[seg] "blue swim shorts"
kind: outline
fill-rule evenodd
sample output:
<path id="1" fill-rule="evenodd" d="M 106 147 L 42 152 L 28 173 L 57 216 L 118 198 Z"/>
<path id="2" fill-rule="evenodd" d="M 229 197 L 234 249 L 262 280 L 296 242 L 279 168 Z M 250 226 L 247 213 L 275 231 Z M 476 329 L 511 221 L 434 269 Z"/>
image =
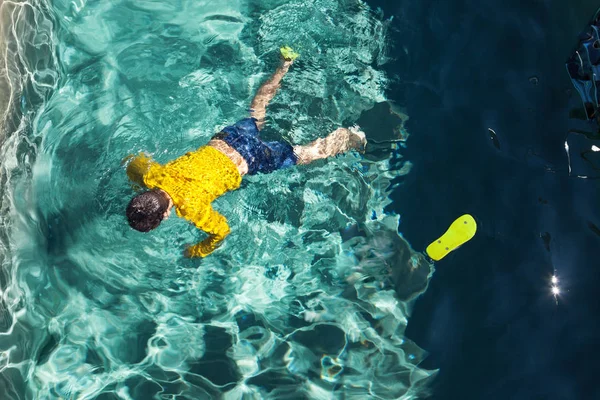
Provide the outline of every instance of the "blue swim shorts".
<path id="1" fill-rule="evenodd" d="M 226 127 L 213 138 L 222 140 L 228 144 L 237 151 L 247 162 L 250 175 L 261 173 L 268 173 L 280 169 L 296 165 L 297 158 L 293 151 L 293 147 L 289 143 L 276 141 L 270 142 L 265 142 L 260 139 L 258 129 L 255 118 L 247 118 L 239 121 L 234 125 Z"/>

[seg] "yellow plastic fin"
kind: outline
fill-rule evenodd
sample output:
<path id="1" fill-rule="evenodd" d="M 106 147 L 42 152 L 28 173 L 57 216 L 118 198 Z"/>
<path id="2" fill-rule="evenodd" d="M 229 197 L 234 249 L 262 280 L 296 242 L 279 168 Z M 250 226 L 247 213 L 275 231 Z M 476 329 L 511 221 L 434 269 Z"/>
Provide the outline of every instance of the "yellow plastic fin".
<path id="1" fill-rule="evenodd" d="M 474 237 L 477 229 L 477 224 L 473 217 L 469 214 L 465 214 L 455 220 L 444 234 L 427 247 L 426 252 L 431 259 L 438 261 Z"/>

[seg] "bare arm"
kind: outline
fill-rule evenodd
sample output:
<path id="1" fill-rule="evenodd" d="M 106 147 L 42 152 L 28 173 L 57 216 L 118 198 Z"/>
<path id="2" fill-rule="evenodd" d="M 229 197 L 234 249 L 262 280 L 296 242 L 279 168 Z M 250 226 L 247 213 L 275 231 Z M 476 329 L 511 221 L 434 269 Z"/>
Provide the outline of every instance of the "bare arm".
<path id="1" fill-rule="evenodd" d="M 258 90 L 251 104 L 251 116 L 257 119 L 257 125 L 260 130 L 264 125 L 264 119 L 266 115 L 266 108 L 270 101 L 272 100 L 280 86 L 281 80 L 288 71 L 294 60 L 283 60 L 282 64 L 277 69 L 270 79 L 265 82 Z"/>
<path id="2" fill-rule="evenodd" d="M 192 220 L 195 226 L 209 235 L 208 237 L 201 242 L 187 248 L 184 254 L 188 257 L 204 257 L 213 252 L 216 248 L 220 246 L 225 237 L 231 232 L 227 222 L 226 218 L 210 207 L 204 211 L 200 217 L 196 216 Z"/>

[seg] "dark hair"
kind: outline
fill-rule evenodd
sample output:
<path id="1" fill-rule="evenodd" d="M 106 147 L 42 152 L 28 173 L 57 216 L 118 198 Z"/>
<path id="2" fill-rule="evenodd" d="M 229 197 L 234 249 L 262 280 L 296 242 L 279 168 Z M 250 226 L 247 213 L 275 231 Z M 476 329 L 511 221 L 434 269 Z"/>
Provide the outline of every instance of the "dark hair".
<path id="1" fill-rule="evenodd" d="M 169 206 L 169 200 L 165 194 L 158 191 L 147 191 L 136 196 L 129 202 L 126 212 L 127 218 L 131 227 L 142 232 L 147 232 L 157 227 L 163 219 L 164 214 L 167 210 Z"/>

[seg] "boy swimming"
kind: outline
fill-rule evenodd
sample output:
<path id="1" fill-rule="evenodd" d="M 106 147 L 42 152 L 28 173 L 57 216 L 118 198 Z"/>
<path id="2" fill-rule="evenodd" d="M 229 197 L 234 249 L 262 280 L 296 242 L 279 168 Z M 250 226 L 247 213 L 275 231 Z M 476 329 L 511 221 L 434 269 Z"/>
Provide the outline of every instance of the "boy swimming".
<path id="1" fill-rule="evenodd" d="M 267 106 L 277 92 L 282 79 L 298 56 L 290 47 L 281 47 L 282 62 L 273 75 L 260 87 L 251 104 L 250 118 L 242 119 L 235 124 L 224 128 L 205 145 L 163 165 L 159 164 L 144 154 L 128 156 L 127 174 L 131 181 L 149 190 L 135 196 L 128 204 L 126 214 L 131 227 L 142 232 L 147 232 L 155 228 L 167 217 L 174 206 L 178 216 L 187 220 L 209 235 L 205 240 L 186 249 L 185 255 L 189 257 L 204 257 L 216 249 L 230 232 L 226 218 L 212 208 L 211 203 L 226 192 L 239 188 L 243 176 L 247 174 L 267 173 L 292 166 L 305 164 L 354 149 L 360 151 L 367 145 L 365 135 L 357 127 L 337 129 L 325 138 L 318 139 L 306 145 L 291 145 L 284 141 L 267 142 L 260 140 L 259 131 L 264 126 Z"/>

